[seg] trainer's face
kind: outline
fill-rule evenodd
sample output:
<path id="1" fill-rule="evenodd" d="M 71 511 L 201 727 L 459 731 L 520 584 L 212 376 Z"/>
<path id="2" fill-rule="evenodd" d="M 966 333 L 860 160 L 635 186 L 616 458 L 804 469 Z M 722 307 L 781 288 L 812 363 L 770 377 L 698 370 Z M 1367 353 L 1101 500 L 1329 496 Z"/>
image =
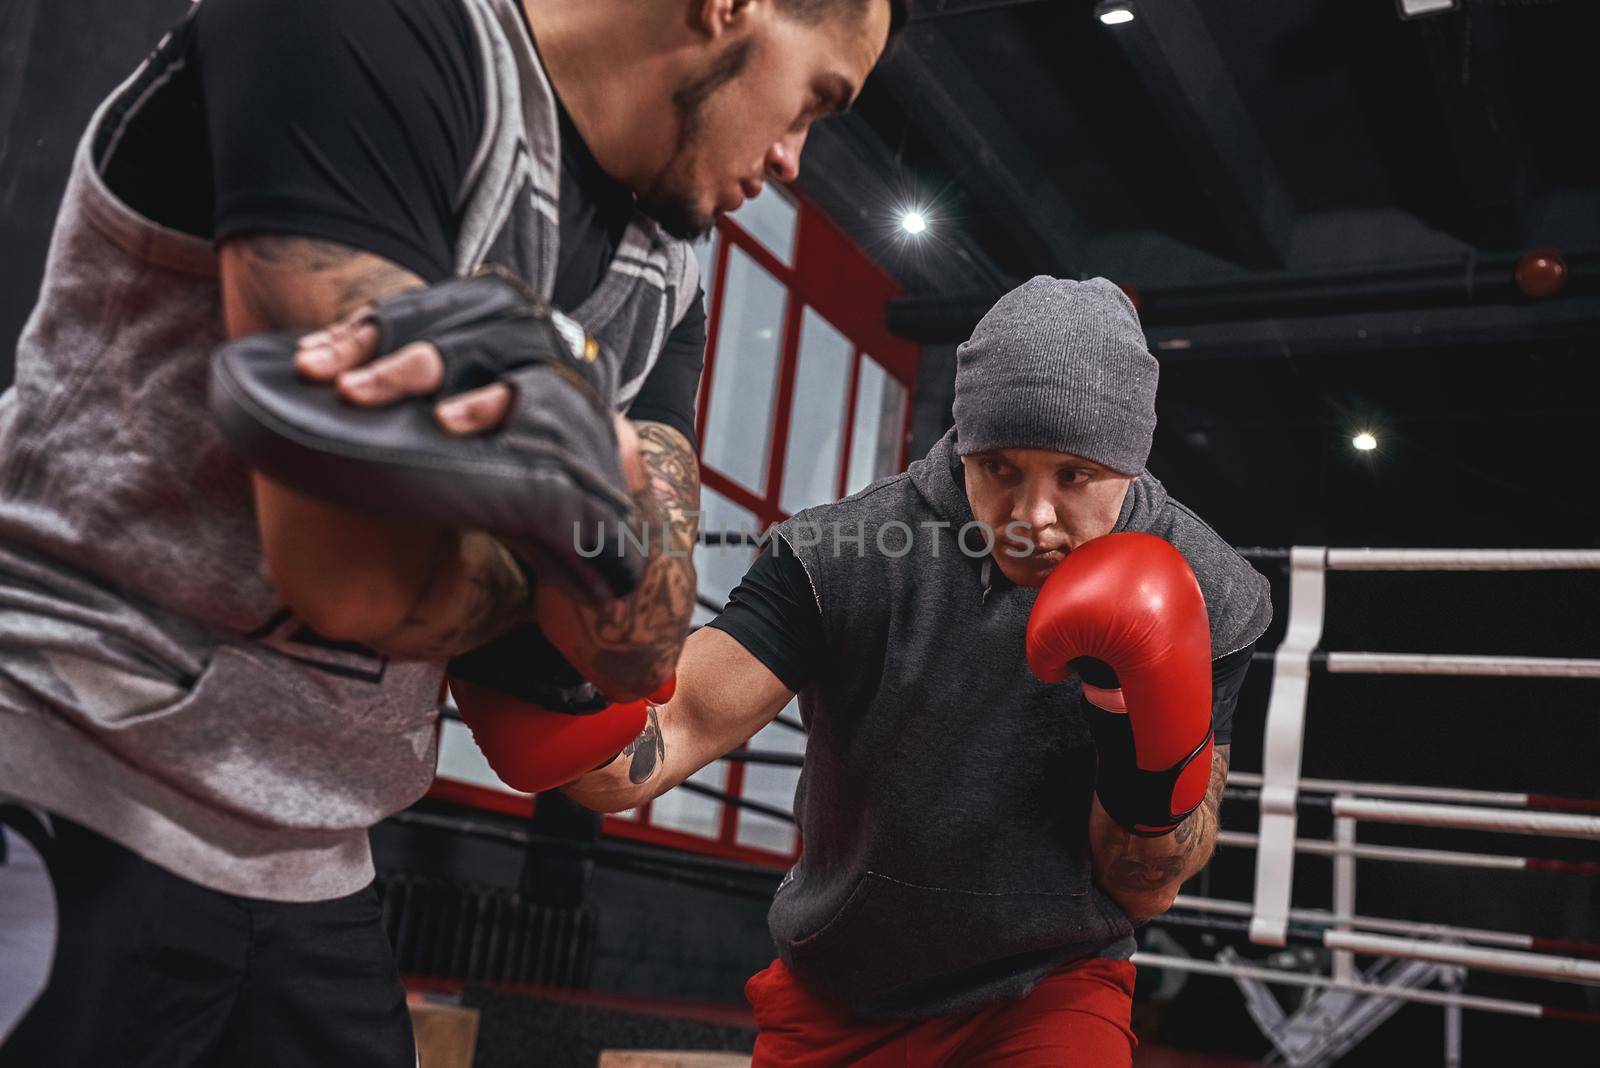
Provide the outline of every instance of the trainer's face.
<path id="1" fill-rule="evenodd" d="M 849 3 L 812 24 L 792 19 L 771 0 L 708 0 L 694 7 L 706 33 L 705 58 L 673 95 L 680 129 L 673 154 L 641 201 L 645 210 L 676 236 L 693 237 L 710 229 L 718 216 L 735 210 L 747 199 L 758 195 L 767 176 L 789 183 L 798 175 L 803 147 L 812 122 L 847 109 L 885 48 L 890 21 L 889 0 L 872 0 L 859 10 Z"/>
<path id="2" fill-rule="evenodd" d="M 1066 453 L 1044 450 L 1012 448 L 971 454 L 963 458 L 966 491 L 975 519 L 994 530 L 995 546 L 992 555 L 1005 577 L 1018 585 L 1038 587 L 1068 553 L 1090 540 L 1110 532 L 1117 521 L 1128 488 L 1133 479 L 1087 459 Z M 1027 549 L 1027 555 L 1012 555 Z"/>

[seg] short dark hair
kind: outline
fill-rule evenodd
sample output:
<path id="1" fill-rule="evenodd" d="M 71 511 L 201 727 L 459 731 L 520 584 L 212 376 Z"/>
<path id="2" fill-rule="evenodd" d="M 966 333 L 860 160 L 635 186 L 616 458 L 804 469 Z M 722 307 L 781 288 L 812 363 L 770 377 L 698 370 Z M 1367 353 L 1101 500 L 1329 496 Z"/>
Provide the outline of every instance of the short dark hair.
<path id="1" fill-rule="evenodd" d="M 872 4 L 880 0 L 776 0 L 777 7 L 791 17 L 803 22 L 813 23 L 832 16 L 846 14 L 860 15 Z M 911 0 L 889 0 L 891 11 L 891 20 L 886 51 L 893 45 L 903 31 L 910 18 Z"/>

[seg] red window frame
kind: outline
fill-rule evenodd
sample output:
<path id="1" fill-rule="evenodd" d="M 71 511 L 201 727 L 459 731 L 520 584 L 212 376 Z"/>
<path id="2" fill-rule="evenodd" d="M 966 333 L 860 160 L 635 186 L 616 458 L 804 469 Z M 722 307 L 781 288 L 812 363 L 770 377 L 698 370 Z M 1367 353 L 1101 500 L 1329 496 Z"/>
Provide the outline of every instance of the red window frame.
<path id="1" fill-rule="evenodd" d="M 836 497 L 845 496 L 862 360 L 872 358 L 906 390 L 897 469 L 905 468 L 915 400 L 916 368 L 920 348 L 887 332 L 882 313 L 889 300 L 902 294 L 899 286 L 807 199 L 788 190 L 797 207 L 794 265 L 787 265 L 729 217 L 720 220 L 711 278 L 701 280 L 711 299 L 708 311 L 708 339 L 696 423 L 703 454 L 720 330 L 729 249 L 737 247 L 784 287 L 787 293 L 776 397 L 768 430 L 771 445 L 762 495 L 755 493 L 700 461 L 702 483 L 755 514 L 762 530 L 789 516 L 779 503 L 798 364 L 800 333 L 806 306 L 816 310 L 853 344 Z"/>
<path id="2" fill-rule="evenodd" d="M 793 263 L 785 264 L 733 219 L 720 219 L 711 277 L 701 281 L 709 297 L 706 356 L 696 416 L 701 451 L 705 441 L 730 248 L 739 248 L 787 290 L 776 390 L 769 429 L 770 449 L 763 494 L 758 495 L 701 461 L 702 483 L 755 515 L 762 531 L 789 515 L 779 504 L 798 365 L 800 336 L 805 308 L 810 307 L 827 319 L 853 345 L 835 495 L 845 496 L 862 361 L 871 357 L 906 390 L 896 468 L 905 469 L 914 406 L 919 347 L 887 332 L 883 313 L 888 301 L 901 294 L 901 288 L 815 206 L 794 191 L 785 191 L 797 208 Z M 652 824 L 650 803 L 630 816 L 607 816 L 602 823 L 604 834 L 776 868 L 786 868 L 798 857 L 799 843 L 788 854 L 739 844 L 739 807 L 724 802 L 715 838 Z M 523 816 L 531 815 L 537 799 L 501 788 L 437 778 L 428 794 L 436 799 Z M 724 792 L 734 798 L 743 797 L 745 763 L 728 760 Z"/>
<path id="3" fill-rule="evenodd" d="M 758 494 L 701 461 L 701 483 L 754 514 L 761 531 L 789 516 L 780 504 L 799 359 L 800 334 L 806 307 L 814 309 L 847 338 L 852 348 L 835 496 L 846 496 L 862 360 L 872 358 L 905 390 L 896 469 L 905 469 L 915 401 L 918 347 L 887 332 L 883 309 L 902 289 L 805 197 L 788 191 L 798 210 L 792 265 L 786 264 L 730 217 L 719 221 L 710 278 L 701 280 L 709 299 L 706 355 L 696 421 L 702 454 L 712 395 L 730 249 L 738 248 L 784 287 L 786 298 L 776 389 L 768 430 L 770 447 L 762 494 Z M 792 852 L 780 853 L 741 845 L 738 841 L 740 808 L 724 802 L 715 840 L 653 825 L 648 804 L 633 818 L 609 818 L 604 825 L 608 833 L 714 855 L 786 868 L 799 854 L 799 840 Z M 729 760 L 723 791 L 735 799 L 743 796 L 746 764 Z"/>

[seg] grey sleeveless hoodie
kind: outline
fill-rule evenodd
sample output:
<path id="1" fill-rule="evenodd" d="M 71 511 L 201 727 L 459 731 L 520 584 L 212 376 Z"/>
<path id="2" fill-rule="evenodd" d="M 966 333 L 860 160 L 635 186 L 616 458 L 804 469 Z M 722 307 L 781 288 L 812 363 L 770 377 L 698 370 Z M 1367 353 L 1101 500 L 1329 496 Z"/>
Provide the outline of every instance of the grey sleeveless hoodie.
<path id="1" fill-rule="evenodd" d="M 121 203 L 100 177 L 122 130 L 154 96 L 186 85 L 182 62 L 159 50 L 101 105 L 79 145 L 52 242 L 40 298 L 18 345 L 15 386 L 0 397 L 0 791 L 87 825 L 186 878 L 227 893 L 286 900 L 312 900 L 352 893 L 372 877 L 366 827 L 417 799 L 434 773 L 442 663 L 402 663 L 317 637 L 279 603 L 264 571 L 247 474 L 209 423 L 204 399 L 210 352 L 223 340 L 216 258 L 208 242 L 158 226 Z M 471 18 L 485 73 L 485 131 L 457 200 L 463 211 L 455 265 L 464 274 L 486 260 L 509 267 L 549 297 L 558 256 L 559 129 L 555 98 L 512 0 L 461 0 Z M 696 257 L 641 215 L 628 227 L 607 277 L 574 314 L 617 360 L 618 410 L 629 404 L 697 292 Z"/>
<path id="2" fill-rule="evenodd" d="M 768 920 L 782 959 L 812 991 L 870 1017 L 919 1017 L 957 1013 L 1021 995 L 1068 960 L 1091 956 L 1126 958 L 1134 949 L 1130 921 L 1092 882 L 1086 834 L 1095 758 L 1076 679 L 1048 686 L 1032 677 L 1025 663 L 1024 632 L 1037 591 L 1015 585 L 959 549 L 959 531 L 972 520 L 952 431 L 906 473 L 880 481 L 846 500 L 801 512 L 780 526 L 781 551 L 794 551 L 808 573 L 822 618 L 828 667 L 800 695 L 801 713 L 810 733 L 795 804 L 804 851 L 776 895 Z M 1146 471 L 1131 486 L 1115 529 L 1159 534 L 1182 552 L 1198 577 L 1210 618 L 1214 658 L 1236 651 L 1258 638 L 1271 619 L 1268 583 Z"/>

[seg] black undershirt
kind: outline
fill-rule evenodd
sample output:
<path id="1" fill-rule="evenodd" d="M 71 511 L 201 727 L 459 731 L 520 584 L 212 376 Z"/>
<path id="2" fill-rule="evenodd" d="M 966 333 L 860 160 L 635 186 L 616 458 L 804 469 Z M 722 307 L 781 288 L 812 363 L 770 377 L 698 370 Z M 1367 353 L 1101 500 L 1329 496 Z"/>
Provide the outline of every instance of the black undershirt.
<path id="1" fill-rule="evenodd" d="M 826 668 L 824 625 L 804 567 L 792 552 L 762 552 L 734 590 L 724 611 L 708 624 L 731 635 L 777 677 L 789 689 L 798 692 Z M 1230 745 L 1233 715 L 1255 643 L 1213 661 L 1213 723 L 1217 745 Z"/>
<path id="2" fill-rule="evenodd" d="M 220 241 L 234 235 L 265 232 L 321 239 L 377 254 L 434 283 L 452 275 L 459 218 L 455 199 L 483 132 L 483 71 L 466 10 L 447 0 L 204 0 L 161 47 L 185 60 L 170 80 L 152 88 L 136 119 L 113 142 L 96 146 L 102 173 L 113 192 L 140 213 L 170 228 Z M 559 258 L 552 302 L 569 311 L 581 304 L 602 281 L 635 208 L 632 193 L 603 173 L 562 108 Z M 630 418 L 667 423 L 694 441 L 694 411 L 706 335 L 703 299 L 694 300 L 629 409 Z"/>

